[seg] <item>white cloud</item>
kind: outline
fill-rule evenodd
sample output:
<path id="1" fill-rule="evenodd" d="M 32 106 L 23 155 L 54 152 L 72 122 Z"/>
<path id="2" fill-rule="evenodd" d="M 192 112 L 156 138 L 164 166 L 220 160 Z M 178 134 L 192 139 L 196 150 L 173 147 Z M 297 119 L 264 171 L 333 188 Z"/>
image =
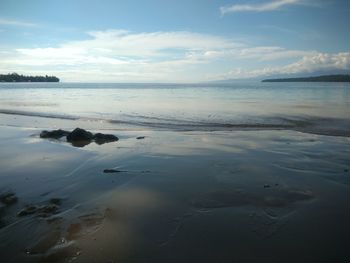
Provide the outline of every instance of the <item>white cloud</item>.
<path id="1" fill-rule="evenodd" d="M 0 70 L 5 68 L 9 71 L 19 71 L 23 69 L 36 70 L 42 67 L 45 71 L 52 70 L 69 81 L 82 79 L 86 72 L 90 72 L 89 77 L 95 77 L 95 81 L 106 80 L 106 74 L 115 81 L 158 81 L 175 80 L 193 78 L 190 73 L 184 72 L 194 65 L 201 64 L 215 58 L 215 54 L 236 48 L 242 45 L 229 39 L 216 36 L 187 32 L 167 32 L 133 33 L 123 30 L 108 30 L 104 31 L 94 31 L 88 32 L 90 39 L 66 42 L 57 47 L 39 48 L 19 48 L 11 55 L 0 57 Z"/>
<path id="2" fill-rule="evenodd" d="M 53 62 L 56 64 L 64 64 L 69 61 L 69 64 L 80 64 L 98 60 L 108 60 L 114 63 L 117 60 L 121 61 L 144 62 L 146 61 L 151 62 L 156 60 L 169 59 L 175 60 L 185 57 L 189 58 L 188 54 L 193 53 L 202 53 L 208 56 L 220 51 L 233 49 L 243 45 L 225 38 L 209 35 L 200 34 L 188 32 L 162 32 L 140 33 L 131 33 L 127 31 L 119 30 L 108 30 L 106 31 L 100 31 L 88 32 L 88 35 L 92 37 L 91 39 L 63 43 L 63 44 L 57 47 L 41 48 L 27 48 L 17 49 L 18 53 L 30 59 L 36 60 L 40 60 L 42 64 L 49 64 Z"/>
<path id="3" fill-rule="evenodd" d="M 303 58 L 293 63 L 288 64 L 284 66 L 276 67 L 266 67 L 258 69 L 250 70 L 246 70 L 239 68 L 234 69 L 222 75 L 216 76 L 217 79 L 233 79 L 248 78 L 263 77 L 273 75 L 277 75 L 281 74 L 285 75 L 292 74 L 300 74 L 305 73 L 310 74 L 314 72 L 330 72 L 339 70 L 344 71 L 350 71 L 350 52 L 343 52 L 341 53 L 336 53 L 332 54 L 326 53 L 316 53 L 304 56 Z"/>
<path id="4" fill-rule="evenodd" d="M 268 2 L 259 4 L 235 4 L 230 6 L 226 6 L 220 7 L 220 10 L 223 15 L 228 13 L 243 12 L 261 12 L 272 11 L 277 10 L 284 6 L 289 5 L 297 4 L 301 2 L 301 0 L 276 0 Z"/>
<path id="5" fill-rule="evenodd" d="M 94 38 L 92 39 L 84 41 L 71 42 L 63 46 L 76 47 L 83 47 L 88 49 L 91 51 L 103 47 L 110 55 L 142 57 L 161 55 L 168 52 L 172 49 L 173 51 L 180 50 L 199 50 L 232 48 L 238 45 L 231 40 L 215 36 L 188 32 L 162 32 L 140 33 L 133 33 L 121 30 L 109 30 L 105 31 L 88 32 L 90 33 L 88 34 Z"/>
<path id="6" fill-rule="evenodd" d="M 260 61 L 269 61 L 283 59 L 291 58 L 300 57 L 315 53 L 314 51 L 291 50 L 288 50 L 284 48 L 275 46 L 259 46 L 261 47 L 257 47 L 245 48 L 241 49 L 238 55 L 242 58 L 256 59 Z"/>
<path id="7" fill-rule="evenodd" d="M 286 66 L 282 67 L 279 71 L 282 73 L 289 73 L 310 72 L 324 70 L 332 70 L 336 69 L 345 70 L 350 70 L 350 52 L 343 52 L 341 53 L 330 54 L 326 53 L 320 53 L 303 57 L 302 59 L 296 62 Z"/>
<path id="8" fill-rule="evenodd" d="M 262 62 L 265 61 L 271 61 L 284 59 L 295 58 L 300 58 L 304 56 L 317 53 L 316 51 L 290 50 L 281 47 L 275 46 L 266 46 L 248 47 L 242 44 L 241 46 L 234 48 L 225 49 L 217 50 L 208 50 L 203 52 L 197 51 L 189 52 L 186 57 L 199 60 L 229 59 L 235 60 L 242 59 L 246 60 L 249 59 Z"/>
<path id="9" fill-rule="evenodd" d="M 67 41 L 56 47 L 22 48 L 0 52 L 0 73 L 15 72 L 29 74 L 55 74 L 64 81 L 129 82 L 191 82 L 202 81 L 206 78 L 232 78 L 251 77 L 281 72 L 309 72 L 324 68 L 336 68 L 340 69 L 349 68 L 349 53 L 325 54 L 315 51 L 291 50 L 276 46 L 250 46 L 225 37 L 187 32 L 154 32 L 134 33 L 124 30 L 88 31 L 88 39 L 77 41 Z M 246 69 L 234 70 L 225 74 L 218 74 L 228 68 L 242 67 Z M 246 70 L 253 65 L 263 65 L 262 67 L 255 70 Z M 285 59 L 297 61 L 291 64 L 283 66 Z M 282 66 L 276 67 L 277 64 Z"/>
<path id="10" fill-rule="evenodd" d="M 4 19 L 0 18 L 0 25 L 18 26 L 29 27 L 36 27 L 37 25 L 33 23 L 25 22 L 17 20 Z"/>

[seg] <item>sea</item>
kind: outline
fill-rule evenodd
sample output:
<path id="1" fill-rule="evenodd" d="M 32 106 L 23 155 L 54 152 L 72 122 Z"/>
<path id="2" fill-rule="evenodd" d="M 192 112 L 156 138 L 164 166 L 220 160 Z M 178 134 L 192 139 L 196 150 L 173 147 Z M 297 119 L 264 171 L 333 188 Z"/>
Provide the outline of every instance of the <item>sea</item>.
<path id="1" fill-rule="evenodd" d="M 217 84 L 212 83 L 192 84 L 148 84 L 80 83 L 0 83 L 0 116 L 9 115 L 31 116 L 56 119 L 85 121 L 95 127 L 104 126 L 117 129 L 150 129 L 216 131 L 225 130 L 258 129 L 288 129 L 320 134 L 342 136 L 350 136 L 350 83 L 272 83 L 253 81 L 238 81 L 233 83 Z M 1 124 L 6 126 L 9 119 L 2 119 Z"/>

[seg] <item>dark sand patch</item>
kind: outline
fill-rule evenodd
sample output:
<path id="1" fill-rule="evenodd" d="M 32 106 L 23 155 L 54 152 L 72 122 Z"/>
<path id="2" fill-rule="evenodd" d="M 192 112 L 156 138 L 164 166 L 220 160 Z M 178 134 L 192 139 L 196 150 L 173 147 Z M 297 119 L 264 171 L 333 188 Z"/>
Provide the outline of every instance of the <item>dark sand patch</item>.
<path id="1" fill-rule="evenodd" d="M 36 244 L 31 247 L 26 249 L 26 253 L 30 255 L 43 254 L 44 254 L 50 249 L 58 244 L 61 238 L 61 232 L 59 228 L 55 228 L 57 229 L 53 229 L 48 232 L 47 235 L 40 239 Z"/>
<path id="2" fill-rule="evenodd" d="M 75 223 L 71 223 L 65 228 L 66 221 L 62 218 L 57 217 L 56 220 L 48 220 L 50 228 L 42 238 L 37 242 L 25 249 L 25 252 L 30 258 L 37 259 L 36 262 L 71 262 L 81 255 L 81 250 L 76 241 L 78 239 L 93 233 L 101 226 L 106 216 L 95 213 L 82 215 L 77 218 Z"/>
<path id="3" fill-rule="evenodd" d="M 78 217 L 76 222 L 74 223 L 69 224 L 69 225 L 66 231 L 65 239 L 69 241 L 75 240 L 79 238 L 80 237 L 90 234 L 95 231 L 101 227 L 101 225 L 105 219 L 105 215 L 103 215 L 95 213 L 90 213 L 92 214 L 88 214 L 82 215 Z"/>
<path id="4" fill-rule="evenodd" d="M 46 254 L 40 257 L 39 257 L 37 262 L 41 263 L 72 262 L 81 254 L 81 250 L 77 247 L 75 246 L 74 242 L 66 242 L 55 246 L 49 250 Z"/>

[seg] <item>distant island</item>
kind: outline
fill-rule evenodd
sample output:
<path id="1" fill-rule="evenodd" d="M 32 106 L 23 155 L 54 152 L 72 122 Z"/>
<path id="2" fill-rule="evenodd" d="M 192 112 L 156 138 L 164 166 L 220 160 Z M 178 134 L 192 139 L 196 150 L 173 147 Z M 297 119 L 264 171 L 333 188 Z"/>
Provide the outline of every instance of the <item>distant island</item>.
<path id="1" fill-rule="evenodd" d="M 269 79 L 265 79 L 261 81 L 263 82 L 350 82 L 350 75 L 321 75 L 323 76 L 310 77 L 290 78 Z"/>
<path id="2" fill-rule="evenodd" d="M 11 73 L 7 74 L 0 74 L 0 82 L 58 82 L 60 81 L 58 77 L 52 76 L 44 75 L 46 76 L 28 76 L 20 75 L 16 73 Z"/>

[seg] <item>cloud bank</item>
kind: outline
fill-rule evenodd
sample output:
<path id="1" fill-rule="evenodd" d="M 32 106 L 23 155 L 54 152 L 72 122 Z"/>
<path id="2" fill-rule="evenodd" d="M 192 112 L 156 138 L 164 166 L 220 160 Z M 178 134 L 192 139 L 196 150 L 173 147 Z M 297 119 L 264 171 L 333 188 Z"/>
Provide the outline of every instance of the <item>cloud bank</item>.
<path id="1" fill-rule="evenodd" d="M 326 72 L 340 71 L 343 72 L 348 70 L 350 74 L 350 52 L 343 52 L 341 53 L 336 53 L 332 54 L 326 53 L 316 53 L 304 56 L 299 60 L 293 63 L 288 64 L 280 67 L 266 67 L 258 69 L 249 70 L 245 70 L 240 68 L 236 68 L 224 74 L 217 76 L 217 78 L 226 79 L 254 78 L 259 77 L 265 77 L 273 75 L 280 75 L 303 74 L 311 74 L 316 72 L 322 72 L 325 74 L 330 74 Z"/>
<path id="2" fill-rule="evenodd" d="M 323 53 L 312 50 L 292 50 L 276 46 L 252 46 L 229 38 L 183 31 L 165 32 L 150 32 L 136 33 L 123 30 L 106 30 L 104 31 L 88 31 L 85 40 L 64 42 L 57 46 L 48 47 L 20 48 L 0 53 L 0 73 L 15 72 L 27 74 L 51 74 L 56 75 L 64 81 L 109 82 L 197 82 L 225 78 L 243 78 L 265 76 L 272 74 L 290 74 L 323 70 L 350 70 L 350 53 Z M 252 65 L 259 65 L 262 67 L 253 69 Z"/>

